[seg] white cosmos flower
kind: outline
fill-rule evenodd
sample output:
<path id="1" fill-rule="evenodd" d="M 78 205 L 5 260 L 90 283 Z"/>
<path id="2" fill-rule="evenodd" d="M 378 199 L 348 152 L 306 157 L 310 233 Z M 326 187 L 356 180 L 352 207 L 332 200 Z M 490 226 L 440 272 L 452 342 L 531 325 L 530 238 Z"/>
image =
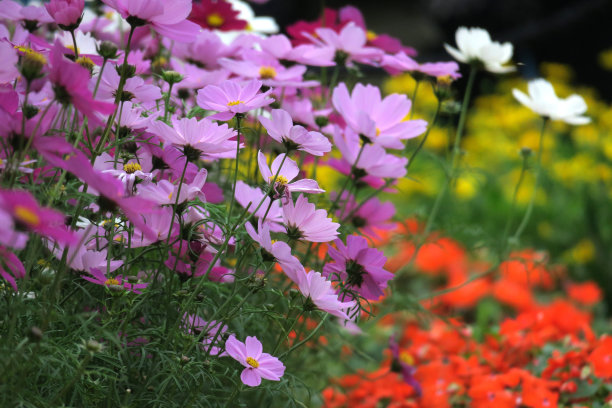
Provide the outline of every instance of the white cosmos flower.
<path id="1" fill-rule="evenodd" d="M 513 47 L 511 43 L 507 42 L 502 44 L 491 40 L 489 33 L 485 29 L 479 28 L 474 28 L 460 27 L 456 32 L 455 36 L 458 49 L 444 43 L 444 45 L 447 51 L 459 62 L 466 63 L 481 62 L 487 71 L 495 73 L 507 73 L 515 70 L 515 66 L 502 66 L 511 60 L 513 52 Z"/>
<path id="2" fill-rule="evenodd" d="M 587 105 L 581 96 L 574 94 L 566 98 L 562 99 L 557 96 L 551 83 L 544 79 L 541 78 L 530 81 L 528 85 L 529 96 L 517 89 L 513 89 L 513 95 L 518 101 L 539 115 L 555 120 L 561 120 L 569 124 L 576 125 L 581 125 L 589 123 L 591 119 L 581 115 L 585 113 L 587 109 Z"/>

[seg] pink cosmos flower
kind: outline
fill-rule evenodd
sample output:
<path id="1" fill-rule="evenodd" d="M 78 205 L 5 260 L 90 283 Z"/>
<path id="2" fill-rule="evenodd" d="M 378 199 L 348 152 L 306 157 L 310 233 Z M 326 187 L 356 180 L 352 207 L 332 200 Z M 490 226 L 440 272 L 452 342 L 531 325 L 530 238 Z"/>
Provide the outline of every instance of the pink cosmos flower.
<path id="1" fill-rule="evenodd" d="M 261 219 L 258 222 L 258 230 L 256 231 L 250 223 L 246 223 L 245 227 L 250 237 L 260 245 L 263 250 L 263 256 L 264 260 L 271 258 L 279 263 L 280 266 L 290 279 L 296 283 L 299 283 L 299 271 L 304 269 L 304 268 L 298 259 L 291 254 L 291 249 L 288 244 L 282 241 L 272 241 L 270 233 L 270 227 L 266 224 L 262 224 Z"/>
<path id="2" fill-rule="evenodd" d="M 381 203 L 379 199 L 374 197 L 363 203 L 358 203 L 353 195 L 344 192 L 339 202 L 341 209 L 337 210 L 336 215 L 341 219 L 350 222 L 353 226 L 374 237 L 379 237 L 374 229 L 390 229 L 394 228 L 394 224 L 390 222 L 395 212 L 395 208 L 392 202 Z M 337 194 L 332 193 L 332 201 L 336 198 Z"/>
<path id="3" fill-rule="evenodd" d="M 2 63 L 0 66 L 0 84 L 4 83 L 8 83 L 13 81 L 19 76 L 19 72 L 16 67 L 19 58 L 13 46 L 11 46 L 8 42 L 0 41 L 0 60 Z"/>
<path id="4" fill-rule="evenodd" d="M 304 195 L 300 194 L 294 205 L 292 198 L 283 207 L 283 218 L 287 234 L 291 240 L 303 239 L 312 242 L 329 242 L 338 236 L 338 229 L 340 225 L 327 217 L 327 211 L 323 209 L 315 209 L 315 205 L 308 202 Z"/>
<path id="5" fill-rule="evenodd" d="M 332 47 L 335 51 L 336 62 L 343 65 L 350 64 L 354 61 L 366 64 L 374 64 L 381 59 L 384 54 L 379 48 L 369 47 L 366 46 L 367 40 L 366 33 L 363 29 L 352 22 L 350 22 L 337 32 L 330 28 L 319 28 L 315 30 L 316 36 L 308 35 L 312 42 L 321 47 Z"/>
<path id="6" fill-rule="evenodd" d="M 225 346 L 227 354 L 236 360 L 245 367 L 241 374 L 241 379 L 244 384 L 252 387 L 260 385 L 262 378 L 274 381 L 279 381 L 284 374 L 285 367 L 279 359 L 267 353 L 262 353 L 262 344 L 256 337 L 250 336 L 247 337 L 245 343 L 240 342 L 234 335 L 231 335 L 226 342 Z"/>
<path id="7" fill-rule="evenodd" d="M 427 122 L 423 120 L 404 120 L 411 108 L 411 101 L 404 95 L 392 94 L 382 99 L 380 89 L 375 86 L 358 83 L 350 95 L 345 84 L 341 83 L 334 89 L 332 97 L 333 106 L 341 115 L 351 129 L 371 142 L 386 148 L 400 149 L 404 147 L 401 140 L 413 138 L 421 134 L 426 130 Z"/>
<path id="8" fill-rule="evenodd" d="M 273 99 L 267 97 L 271 91 L 271 89 L 263 93 L 258 93 L 263 83 L 258 80 L 252 80 L 248 82 L 242 87 L 234 80 L 229 80 L 222 82 L 219 86 L 213 85 L 209 85 L 197 92 L 197 104 L 202 108 L 220 112 L 208 118 L 211 119 L 226 121 L 232 118 L 237 114 L 244 114 L 248 111 L 266 106 L 273 102 Z"/>
<path id="9" fill-rule="evenodd" d="M 177 203 L 178 183 L 174 184 L 167 180 L 160 180 L 159 182 L 140 185 L 138 187 L 138 193 L 141 197 L 154 202 L 160 205 L 173 205 Z M 206 199 L 202 189 L 206 181 L 207 175 L 207 170 L 203 168 L 197 174 L 194 178 L 191 183 L 182 183 L 180 194 L 178 198 L 178 204 L 193 200 L 197 198 L 204 202 Z"/>
<path id="10" fill-rule="evenodd" d="M 284 66 L 274 57 L 266 53 L 253 50 L 246 50 L 243 54 L 243 60 L 238 60 L 226 58 L 220 60 L 219 64 L 226 69 L 242 78 L 262 80 L 263 85 L 273 87 L 281 87 L 286 86 L 296 87 L 313 86 L 318 85 L 317 81 L 303 81 L 302 77 L 306 70 L 305 65 L 294 65 L 288 68 Z"/>
<path id="11" fill-rule="evenodd" d="M 384 294 L 383 290 L 387 287 L 387 282 L 395 276 L 390 272 L 383 269 L 386 259 L 382 251 L 373 248 L 369 248 L 367 240 L 363 237 L 359 236 L 349 235 L 346 239 L 346 247 L 340 239 L 335 241 L 337 250 L 330 246 L 328 249 L 328 253 L 335 262 L 324 265 L 323 275 L 331 276 L 333 280 L 341 280 L 345 282 L 346 286 L 353 289 L 366 299 L 373 300 L 377 300 Z"/>
<path id="12" fill-rule="evenodd" d="M 0 190 L 0 235 L 0 244 L 12 247 L 16 249 L 24 249 L 28 234 L 22 231 L 30 231 L 61 243 L 67 244 L 76 243 L 76 236 L 66 227 L 64 214 L 49 208 L 41 207 L 32 195 L 28 192 L 20 190 Z"/>
<path id="13" fill-rule="evenodd" d="M 233 9 L 231 3 L 224 0 L 203 0 L 194 4 L 189 19 L 203 28 L 212 30 L 216 29 L 221 31 L 242 30 L 246 28 L 248 23 L 244 20 L 238 18 L 239 11 Z"/>
<path id="14" fill-rule="evenodd" d="M 460 78 L 459 65 L 453 61 L 445 62 L 425 63 L 421 64 L 408 56 L 404 52 L 400 52 L 394 55 L 385 55 L 382 60 L 381 64 L 386 70 L 392 74 L 396 74 L 402 72 L 417 72 L 437 78 L 448 76 L 454 79 Z"/>
<path id="15" fill-rule="evenodd" d="M 25 277 L 26 273 L 25 269 L 22 263 L 17 256 L 6 248 L 0 245 L 0 259 L 3 259 L 0 263 L 0 274 L 12 287 L 16 291 L 18 290 L 17 285 L 15 279 L 21 279 Z"/>
<path id="16" fill-rule="evenodd" d="M 278 142 L 283 144 L 288 152 L 295 150 L 301 150 L 316 156 L 321 156 L 330 151 L 331 151 L 331 144 L 327 138 L 318 132 L 308 131 L 303 127 L 299 125 L 294 126 L 291 116 L 284 110 L 278 109 L 271 112 L 271 119 L 264 117 L 259 117 L 260 123 L 264 126 L 271 137 Z"/>
<path id="17" fill-rule="evenodd" d="M 388 178 L 397 179 L 405 176 L 406 172 L 405 167 L 409 159 L 402 158 L 386 153 L 385 149 L 379 145 L 375 144 L 366 144 L 360 156 L 359 151 L 362 149 L 360 137 L 348 127 L 343 134 L 339 129 L 335 127 L 333 135 L 335 145 L 342 154 L 342 160 L 330 159 L 329 164 L 344 174 L 348 175 L 354 165 L 352 177 L 359 180 L 366 182 L 376 188 L 382 185 L 381 178 Z M 370 179 L 373 177 L 379 180 Z"/>
<path id="18" fill-rule="evenodd" d="M 51 0 L 49 3 L 45 4 L 45 8 L 59 26 L 63 29 L 74 29 L 79 25 L 84 9 L 84 0 Z"/>
<path id="19" fill-rule="evenodd" d="M 69 267 L 73 270 L 78 271 L 89 272 L 95 269 L 114 271 L 124 264 L 122 260 L 112 260 L 108 262 L 107 248 L 97 248 L 96 239 L 96 235 L 104 235 L 105 232 L 103 227 L 96 227 L 90 224 L 85 230 L 80 230 L 75 233 L 78 238 L 78 244 L 68 246 L 61 244 L 48 242 L 47 246 L 57 259 L 61 261 L 65 249 L 68 248 L 66 259 Z M 120 238 L 119 234 L 116 238 Z"/>
<path id="20" fill-rule="evenodd" d="M 202 339 L 202 343 L 205 351 L 210 348 L 209 355 L 224 357 L 229 355 L 218 346 L 226 334 L 228 326 L 219 321 L 213 320 L 209 322 L 196 315 L 192 315 L 185 313 L 183 317 L 183 327 L 187 332 L 188 334 L 192 334 Z"/>
<path id="21" fill-rule="evenodd" d="M 260 39 L 259 43 L 263 51 L 277 58 L 275 59 L 292 61 L 307 65 L 316 66 L 332 66 L 336 64 L 333 61 L 335 51 L 333 47 L 319 47 L 309 44 L 303 44 L 293 48 L 288 38 L 284 34 L 279 34 Z"/>
<path id="22" fill-rule="evenodd" d="M 229 128 L 227 124 L 219 125 L 206 118 L 199 121 L 195 118 L 184 118 L 180 119 L 172 118 L 172 128 L 160 120 L 151 121 L 148 131 L 160 137 L 166 144 L 170 144 L 174 146 L 181 147 L 188 160 L 195 161 L 203 154 L 231 153 L 234 157 L 236 148 L 236 141 L 229 140 L 235 137 L 236 133 L 233 129 Z"/>
<path id="23" fill-rule="evenodd" d="M 280 224 L 282 221 L 280 202 L 276 200 L 272 200 L 259 187 L 251 187 L 241 180 L 238 180 L 236 185 L 235 200 L 244 208 L 248 208 L 248 212 L 255 215 L 256 218 L 263 219 L 264 215 L 267 213 L 265 221 L 270 227 L 271 231 L 278 232 L 285 230 Z M 262 203 L 258 210 L 257 208 L 260 202 Z"/>
<path id="24" fill-rule="evenodd" d="M 51 51 L 50 69 L 49 78 L 53 85 L 56 97 L 60 103 L 66 105 L 71 104 L 81 113 L 95 123 L 101 123 L 96 114 L 111 115 L 115 109 L 115 104 L 94 100 L 92 94 L 88 86 L 90 78 L 90 74 L 88 70 L 75 63 L 64 58 L 61 45 L 57 41 Z"/>
<path id="25" fill-rule="evenodd" d="M 283 100 L 282 109 L 288 112 L 293 119 L 295 123 L 299 123 L 314 129 L 320 129 L 320 125 L 316 122 L 318 117 L 328 117 L 333 111 L 333 109 L 324 109 L 316 110 L 313 106 L 312 101 L 308 98 L 299 98 L 297 97 L 293 98 L 287 97 Z"/>
<path id="26" fill-rule="evenodd" d="M 161 90 L 157 86 L 145 83 L 145 80 L 139 76 L 126 79 L 120 101 L 125 102 L 130 101 L 139 102 L 145 104 L 150 104 L 162 98 Z M 114 101 L 120 82 L 120 77 L 115 69 L 108 69 L 103 72 L 101 79 L 100 86 L 97 94 L 101 100 Z"/>
<path id="27" fill-rule="evenodd" d="M 347 302 L 340 301 L 336 292 L 329 281 L 318 272 L 314 271 L 307 273 L 302 271 L 298 284 L 300 292 L 310 300 L 317 308 L 326 312 L 343 320 L 352 320 L 346 313 L 357 305 L 354 300 Z"/>
<path id="28" fill-rule="evenodd" d="M 52 23 L 53 19 L 44 7 L 32 5 L 23 6 L 17 2 L 10 0 L 2 0 L 0 3 L 0 18 L 23 22 L 25 27 L 28 31 L 32 32 L 38 28 L 38 23 Z"/>
<path id="29" fill-rule="evenodd" d="M 111 286 L 120 288 L 124 290 L 138 294 L 143 293 L 139 290 L 148 287 L 148 283 L 132 283 L 127 280 L 124 280 L 122 275 L 118 275 L 114 277 L 107 277 L 105 273 L 98 269 L 93 269 L 90 271 L 90 275 L 81 275 L 82 278 L 90 282 L 103 286 L 107 287 Z"/>
<path id="30" fill-rule="evenodd" d="M 181 42 L 192 42 L 200 31 L 200 27 L 187 19 L 192 9 L 192 0 L 103 0 L 104 3 L 118 11 L 131 25 L 136 26 L 147 24 L 151 24 L 157 32 L 171 39 Z"/>
<path id="31" fill-rule="evenodd" d="M 290 183 L 299 173 L 299 169 L 296 162 L 282 154 L 278 155 L 274 160 L 270 168 L 267 163 L 266 156 L 259 150 L 258 157 L 258 163 L 260 172 L 265 182 L 269 184 L 273 182 L 276 175 L 276 180 L 272 189 L 274 193 L 273 198 L 279 198 L 284 197 L 290 199 L 290 194 L 294 192 L 310 193 L 314 194 L 323 193 L 326 191 L 321 189 L 316 181 L 311 179 L 303 179 Z M 282 162 L 282 169 L 280 167 Z"/>

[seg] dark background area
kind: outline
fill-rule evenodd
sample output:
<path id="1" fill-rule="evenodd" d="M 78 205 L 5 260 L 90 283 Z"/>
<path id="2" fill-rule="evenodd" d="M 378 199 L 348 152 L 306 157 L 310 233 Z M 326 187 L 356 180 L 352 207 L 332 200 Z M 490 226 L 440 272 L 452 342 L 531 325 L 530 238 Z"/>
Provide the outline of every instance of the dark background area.
<path id="1" fill-rule="evenodd" d="M 420 62 L 452 59 L 443 48 L 444 42 L 454 45 L 454 34 L 458 26 L 482 27 L 488 30 L 495 41 L 510 41 L 514 46 L 514 62 L 520 63 L 520 72 L 526 79 L 538 76 L 538 67 L 540 62 L 558 62 L 570 64 L 576 73 L 575 82 L 596 87 L 604 99 L 612 100 L 612 73 L 601 68 L 598 62 L 598 53 L 612 47 L 612 0 L 399 0 L 329 0 L 325 1 L 307 0 L 271 0 L 265 5 L 252 4 L 258 15 L 272 15 L 282 28 L 299 20 L 313 20 L 319 17 L 323 6 L 337 8 L 350 4 L 359 8 L 365 16 L 367 27 L 377 33 L 386 33 L 401 39 L 404 44 L 415 48 L 419 53 L 417 58 Z"/>

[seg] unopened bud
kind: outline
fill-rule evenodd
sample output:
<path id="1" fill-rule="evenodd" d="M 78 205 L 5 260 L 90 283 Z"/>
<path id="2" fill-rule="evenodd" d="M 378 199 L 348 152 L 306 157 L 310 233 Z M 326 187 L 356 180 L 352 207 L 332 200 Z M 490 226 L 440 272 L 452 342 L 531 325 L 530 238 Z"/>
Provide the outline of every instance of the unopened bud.
<path id="1" fill-rule="evenodd" d="M 103 345 L 97 341 L 92 339 L 91 339 L 85 342 L 85 348 L 90 352 L 95 353 L 99 352 L 103 349 Z"/>
<path id="2" fill-rule="evenodd" d="M 117 50 L 118 50 L 117 46 L 111 42 L 107 41 L 103 41 L 97 49 L 98 54 L 105 59 L 114 59 L 118 58 Z"/>
<path id="3" fill-rule="evenodd" d="M 37 52 L 33 51 L 29 51 L 24 54 L 22 58 L 22 62 L 20 71 L 23 76 L 27 81 L 31 81 L 38 78 L 42 77 L 42 71 L 43 67 L 47 64 L 46 58 L 41 54 Z"/>
<path id="4" fill-rule="evenodd" d="M 127 64 L 125 67 L 125 75 L 126 79 L 128 79 L 134 77 L 136 72 L 136 67 L 133 65 Z M 118 65 L 114 67 L 119 75 L 120 76 L 122 76 L 122 72 L 124 71 L 124 66 L 122 65 Z"/>
<path id="5" fill-rule="evenodd" d="M 172 85 L 177 83 L 183 80 L 183 76 L 177 72 L 172 70 L 167 70 L 169 71 L 163 71 L 161 75 L 163 80 Z"/>
<path id="6" fill-rule="evenodd" d="M 522 157 L 526 158 L 530 157 L 533 153 L 533 151 L 531 148 L 527 147 L 523 147 L 520 149 L 520 153 Z"/>
<path id="7" fill-rule="evenodd" d="M 315 119 L 315 123 L 320 127 L 326 126 L 329 122 L 329 121 L 328 117 L 324 116 L 317 116 Z"/>

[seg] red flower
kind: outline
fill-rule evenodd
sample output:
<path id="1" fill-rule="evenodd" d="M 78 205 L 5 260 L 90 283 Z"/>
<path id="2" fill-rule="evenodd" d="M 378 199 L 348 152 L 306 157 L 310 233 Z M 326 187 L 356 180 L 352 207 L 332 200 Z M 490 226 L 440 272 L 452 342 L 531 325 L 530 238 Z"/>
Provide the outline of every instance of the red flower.
<path id="1" fill-rule="evenodd" d="M 601 378 L 612 378 L 612 337 L 606 336 L 604 335 L 588 358 L 588 360 L 592 366 L 594 375 Z"/>
<path id="2" fill-rule="evenodd" d="M 189 15 L 188 19 L 206 29 L 215 29 L 223 31 L 238 30 L 244 30 L 247 26 L 247 21 L 238 19 L 239 11 L 233 9 L 231 4 L 225 0 L 203 0 L 199 3 L 193 3 L 191 14 Z"/>

